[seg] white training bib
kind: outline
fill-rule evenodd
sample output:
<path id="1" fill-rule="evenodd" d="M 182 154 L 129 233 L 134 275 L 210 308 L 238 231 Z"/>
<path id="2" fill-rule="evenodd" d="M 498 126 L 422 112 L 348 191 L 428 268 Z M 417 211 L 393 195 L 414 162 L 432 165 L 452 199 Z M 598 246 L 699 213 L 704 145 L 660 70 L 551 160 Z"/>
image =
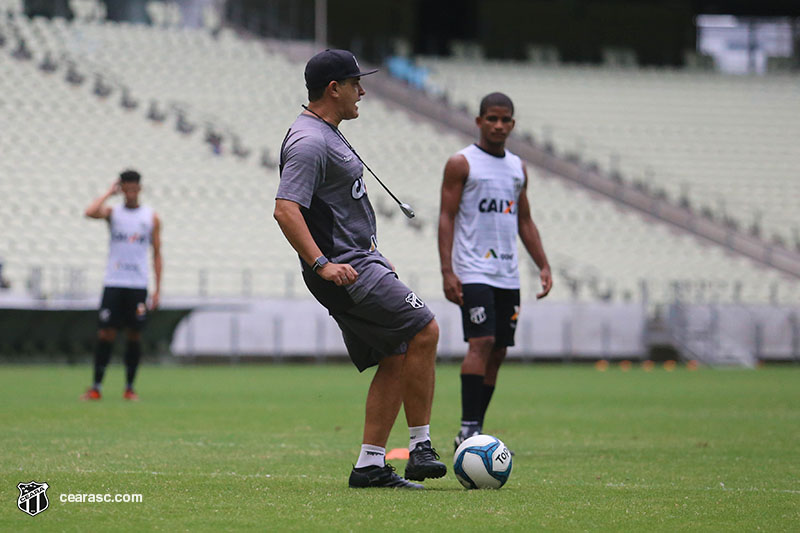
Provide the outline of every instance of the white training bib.
<path id="1" fill-rule="evenodd" d="M 108 260 L 104 282 L 105 287 L 115 287 L 144 289 L 148 287 L 148 253 L 152 240 L 154 216 L 153 211 L 150 207 L 142 205 L 137 208 L 130 209 L 121 204 L 112 208 L 109 220 L 110 239 Z"/>
<path id="2" fill-rule="evenodd" d="M 525 180 L 521 159 L 506 149 L 504 157 L 492 155 L 475 145 L 471 145 L 458 152 L 466 158 L 469 170 L 464 186 L 459 210 L 455 218 L 454 244 L 452 253 L 453 269 L 462 283 L 481 283 L 504 289 L 520 289 L 517 250 L 518 218 L 518 200 Z"/>

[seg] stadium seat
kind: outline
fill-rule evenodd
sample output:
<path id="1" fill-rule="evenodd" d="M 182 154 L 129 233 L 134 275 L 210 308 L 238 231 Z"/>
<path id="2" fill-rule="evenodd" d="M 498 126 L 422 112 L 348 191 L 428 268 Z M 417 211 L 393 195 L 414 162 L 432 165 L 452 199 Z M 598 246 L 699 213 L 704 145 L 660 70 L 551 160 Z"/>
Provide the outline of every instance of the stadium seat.
<path id="1" fill-rule="evenodd" d="M 292 62 L 267 44 L 223 30 L 215 37 L 206 31 L 114 23 L 80 17 L 70 22 L 14 18 L 39 61 L 48 52 L 69 54 L 83 74 L 101 73 L 113 82 L 113 93 L 103 100 L 92 94 L 92 84 L 73 86 L 64 81 L 65 64 L 52 74 L 42 72 L 35 61 L 17 61 L 0 48 L 0 108 L 12 134 L 1 138 L 0 191 L 11 209 L 0 210 L 0 252 L 5 259 L 4 274 L 21 288 L 34 268 L 44 268 L 44 290 L 49 295 L 65 289 L 58 275 L 65 265 L 85 271 L 83 291 L 100 291 L 107 243 L 106 227 L 82 217 L 83 208 L 126 167 L 138 168 L 144 176 L 144 200 L 155 207 L 163 221 L 165 295 L 308 297 L 301 285 L 298 260 L 271 217 L 278 178 L 277 169 L 263 167 L 258 156 L 265 147 L 274 158 L 285 134 L 305 100 L 302 63 Z M 797 223 L 791 200 L 795 189 L 776 178 L 792 170 L 792 159 L 774 157 L 757 163 L 741 151 L 752 139 L 730 125 L 744 120 L 739 80 L 674 72 L 606 71 L 581 67 L 541 67 L 425 59 L 422 64 L 459 100 L 474 108 L 488 80 L 504 79 L 518 105 L 519 129 L 596 160 L 603 169 L 615 163 L 625 175 L 644 177 L 676 198 L 688 182 L 691 202 L 697 206 L 723 198 L 726 211 L 739 214 L 760 209 L 765 232 L 774 232 L 777 219 Z M 715 285 L 719 301 L 742 298 L 759 303 L 776 297 L 783 302 L 800 298 L 798 283 L 639 217 L 529 167 L 529 197 L 557 278 L 552 299 L 637 299 L 646 291 L 649 306 L 673 300 L 677 283 L 695 287 L 688 297 L 699 298 L 701 286 Z M 371 93 L 366 79 L 367 96 L 360 104 L 362 119 L 342 124 L 342 130 L 369 165 L 419 216 L 410 223 L 369 175 L 364 179 L 379 216 L 379 246 L 423 299 L 442 299 L 437 246 L 437 225 L 442 168 L 448 157 L 475 139 L 441 129 L 393 107 Z M 797 148 L 754 117 L 751 123 L 763 153 L 795 155 Z M 529 258 L 522 261 L 523 299 L 532 301 L 538 291 L 538 273 Z M 203 139 L 205 123 L 220 125 L 224 137 L 221 155 L 214 155 Z M 177 132 L 173 104 L 178 104 L 199 127 L 189 135 Z M 784 86 L 759 85 L 745 99 L 767 87 L 787 107 L 795 100 Z M 230 155 L 231 132 L 254 151 L 245 160 Z M 146 120 L 147 102 L 154 100 L 168 114 L 162 124 Z M 699 95 L 722 94 L 718 112 L 690 99 L 697 90 Z M 122 86 L 143 104 L 131 111 L 118 105 Z M 789 135 L 798 128 L 776 108 L 770 112 Z M 729 184 L 755 192 L 750 174 L 758 172 L 762 186 L 755 194 L 735 194 Z M 647 107 L 652 102 L 672 103 L 672 114 Z M 616 161 L 593 142 L 617 152 Z M 719 120 L 729 127 L 709 126 Z"/>

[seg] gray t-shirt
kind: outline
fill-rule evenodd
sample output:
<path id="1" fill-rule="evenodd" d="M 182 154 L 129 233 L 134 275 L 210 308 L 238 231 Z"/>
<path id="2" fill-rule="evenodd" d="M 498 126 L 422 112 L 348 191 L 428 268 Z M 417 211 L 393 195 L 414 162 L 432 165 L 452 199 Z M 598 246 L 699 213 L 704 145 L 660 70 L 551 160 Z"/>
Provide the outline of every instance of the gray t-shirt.
<path id="1" fill-rule="evenodd" d="M 346 287 L 352 299 L 357 303 L 375 286 L 382 276 L 392 273 L 388 261 L 377 251 L 376 224 L 375 214 L 367 195 L 363 177 L 363 165 L 330 125 L 313 116 L 301 114 L 292 125 L 281 147 L 281 175 L 276 198 L 293 201 L 301 206 L 301 211 L 312 236 L 322 252 L 333 263 L 349 263 L 360 274 L 357 282 Z M 304 268 L 309 268 L 301 259 Z"/>

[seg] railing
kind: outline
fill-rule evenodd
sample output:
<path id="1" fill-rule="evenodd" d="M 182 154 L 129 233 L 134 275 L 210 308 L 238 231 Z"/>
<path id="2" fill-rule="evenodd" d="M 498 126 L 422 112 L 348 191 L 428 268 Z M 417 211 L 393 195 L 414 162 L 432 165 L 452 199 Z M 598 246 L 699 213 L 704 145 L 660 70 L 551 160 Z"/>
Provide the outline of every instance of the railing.
<path id="1" fill-rule="evenodd" d="M 235 359 L 242 356 L 267 357 L 306 357 L 310 355 L 320 360 L 346 354 L 340 330 L 324 308 L 312 300 L 292 300 L 270 299 L 254 301 L 237 309 L 200 309 L 187 318 L 176 330 L 172 352 L 179 357 L 223 356 Z M 648 350 L 644 344 L 645 310 L 637 304 L 570 302 L 523 302 L 514 347 L 509 349 L 508 358 L 517 360 L 558 359 L 567 361 L 585 359 L 643 359 Z M 443 359 L 464 357 L 467 345 L 463 340 L 461 313 L 456 305 L 445 301 L 429 301 L 425 304 L 433 311 L 439 324 L 440 334 L 437 354 Z"/>
<path id="2" fill-rule="evenodd" d="M 560 300 L 590 302 L 624 302 L 641 304 L 651 312 L 657 311 L 660 307 L 674 303 L 697 304 L 743 304 L 761 302 L 777 305 L 791 304 L 797 295 L 786 291 L 784 286 L 776 282 L 766 284 L 760 279 L 753 280 L 749 286 L 741 282 L 702 278 L 665 280 L 639 279 L 634 290 L 619 287 L 616 280 L 605 278 L 603 274 L 570 262 L 569 258 L 556 256 L 554 277 L 560 292 Z M 280 270 L 241 268 L 221 268 L 202 266 L 191 270 L 169 268 L 162 284 L 168 295 L 205 298 L 212 297 L 310 299 L 300 274 L 300 268 Z M 11 277 L 11 290 L 38 299 L 78 299 L 99 295 L 103 285 L 103 271 L 96 266 L 53 264 L 40 264 L 27 267 L 25 276 Z M 420 287 L 424 274 L 412 270 L 404 272 L 403 281 L 410 287 Z M 538 271 L 532 268 L 523 283 L 527 288 L 538 287 Z M 3 279 L 8 279 L 10 274 L 4 272 Z M 439 292 L 428 297 L 439 297 Z"/>
<path id="3" fill-rule="evenodd" d="M 730 364 L 750 366 L 761 360 L 771 360 L 800 362 L 800 306 L 768 306 L 733 304 L 696 304 L 676 303 L 669 306 L 667 326 L 673 340 L 687 358 L 693 358 L 708 364 Z"/>

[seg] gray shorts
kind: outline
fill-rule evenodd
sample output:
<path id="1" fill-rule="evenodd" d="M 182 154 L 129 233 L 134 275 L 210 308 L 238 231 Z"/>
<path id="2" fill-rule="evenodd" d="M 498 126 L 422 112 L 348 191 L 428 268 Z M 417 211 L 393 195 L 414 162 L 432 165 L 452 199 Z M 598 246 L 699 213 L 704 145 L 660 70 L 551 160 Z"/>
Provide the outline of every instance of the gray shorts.
<path id="1" fill-rule="evenodd" d="M 383 357 L 406 352 L 409 341 L 433 319 L 434 315 L 426 305 L 402 282 L 392 273 L 383 276 L 374 288 L 358 303 L 353 302 L 345 289 L 323 279 L 309 269 L 303 273 L 306 284 L 311 292 L 320 303 L 327 308 L 341 329 L 344 341 L 353 364 L 362 372 L 366 369 L 377 364 Z"/>

